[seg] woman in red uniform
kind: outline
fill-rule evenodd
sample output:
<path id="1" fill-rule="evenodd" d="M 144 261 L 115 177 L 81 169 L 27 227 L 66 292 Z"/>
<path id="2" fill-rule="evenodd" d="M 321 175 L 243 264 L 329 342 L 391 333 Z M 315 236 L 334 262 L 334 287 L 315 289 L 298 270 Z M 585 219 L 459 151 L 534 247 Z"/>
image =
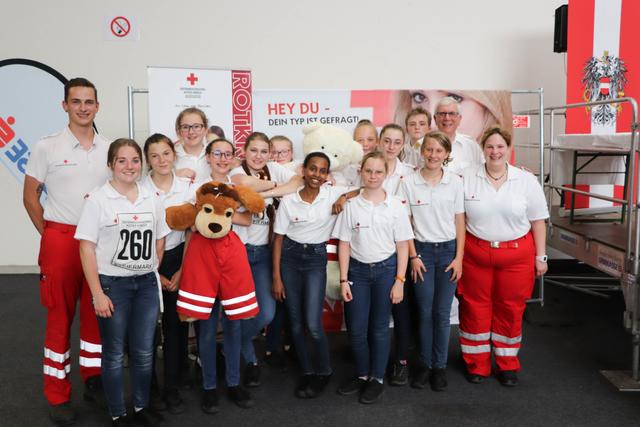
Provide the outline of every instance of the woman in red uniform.
<path id="1" fill-rule="evenodd" d="M 491 350 L 495 355 L 496 373 L 501 384 L 505 386 L 517 386 L 520 364 L 517 356 L 521 343 L 522 319 L 526 301 L 532 293 L 535 275 L 543 275 L 547 269 L 545 220 L 549 215 L 543 191 L 534 175 L 507 163 L 511 153 L 511 135 L 496 125 L 484 132 L 481 142 L 486 164 L 466 169 L 463 175 L 467 232 L 463 265 L 464 274 L 458 285 L 457 296 L 460 301 L 460 339 L 463 358 L 466 365 L 468 381 L 478 384 L 491 374 Z"/>

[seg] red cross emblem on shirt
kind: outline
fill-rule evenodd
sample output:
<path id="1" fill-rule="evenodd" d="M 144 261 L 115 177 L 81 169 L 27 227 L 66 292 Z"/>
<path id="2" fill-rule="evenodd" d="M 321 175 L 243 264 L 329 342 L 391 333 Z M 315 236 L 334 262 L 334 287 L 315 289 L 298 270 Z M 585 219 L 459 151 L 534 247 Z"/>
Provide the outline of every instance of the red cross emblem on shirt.
<path id="1" fill-rule="evenodd" d="M 195 85 L 195 81 L 196 82 L 199 80 L 197 76 L 194 75 L 194 73 L 190 73 L 190 74 L 186 79 L 188 82 L 189 80 L 190 85 L 193 86 Z"/>
<path id="2" fill-rule="evenodd" d="M 134 221 L 138 221 L 137 220 L 139 217 L 136 215 L 133 216 Z"/>
<path id="3" fill-rule="evenodd" d="M 63 162 L 66 164 L 68 163 L 68 160 L 65 159 Z"/>

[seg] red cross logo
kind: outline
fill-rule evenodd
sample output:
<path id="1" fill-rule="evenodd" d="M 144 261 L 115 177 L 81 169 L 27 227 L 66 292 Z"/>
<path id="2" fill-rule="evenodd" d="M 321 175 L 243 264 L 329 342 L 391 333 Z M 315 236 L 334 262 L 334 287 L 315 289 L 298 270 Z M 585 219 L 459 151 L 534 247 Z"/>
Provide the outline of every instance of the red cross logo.
<path id="1" fill-rule="evenodd" d="M 194 75 L 194 73 L 190 73 L 190 74 L 186 79 L 188 82 L 189 80 L 190 85 L 193 86 L 195 85 L 195 81 L 196 82 L 199 80 L 197 76 Z"/>
<path id="2" fill-rule="evenodd" d="M 66 165 L 68 162 L 68 160 L 65 159 L 64 162 Z"/>
<path id="3" fill-rule="evenodd" d="M 136 215 L 133 216 L 134 221 L 138 221 L 137 220 L 139 217 Z"/>

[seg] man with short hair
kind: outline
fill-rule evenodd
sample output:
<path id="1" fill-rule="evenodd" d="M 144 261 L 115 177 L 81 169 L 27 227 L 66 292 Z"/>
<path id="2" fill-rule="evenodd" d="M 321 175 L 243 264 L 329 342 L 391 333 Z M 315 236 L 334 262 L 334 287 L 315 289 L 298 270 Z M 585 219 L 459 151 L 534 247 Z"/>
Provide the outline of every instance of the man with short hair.
<path id="1" fill-rule="evenodd" d="M 82 209 L 85 195 L 108 179 L 107 156 L 109 141 L 95 132 L 93 125 L 99 106 L 96 87 L 85 78 L 74 78 L 65 84 L 62 106 L 69 118 L 69 124 L 61 132 L 41 139 L 34 148 L 28 162 L 24 181 L 23 202 L 29 216 L 41 237 L 39 258 L 41 303 L 48 310 L 45 337 L 43 369 L 44 377 L 44 394 L 50 406 L 49 414 L 52 421 L 59 425 L 69 425 L 75 421 L 75 414 L 70 406 L 71 384 L 69 379 L 70 367 L 70 330 L 76 310 L 76 304 L 80 299 L 80 373 L 85 384 L 84 400 L 100 403 L 104 401 L 101 379 L 101 344 L 95 312 L 92 304 L 90 291 L 84 277 L 79 254 L 79 243 L 74 238 L 75 229 Z M 39 202 L 43 190 L 47 194 L 43 205 Z"/>
<path id="2" fill-rule="evenodd" d="M 424 160 L 421 154 L 421 148 L 424 136 L 428 132 L 431 125 L 431 114 L 420 106 L 409 111 L 405 120 L 405 127 L 409 140 L 403 147 L 404 157 L 402 161 L 415 167 L 420 167 L 424 165 Z"/>
<path id="3" fill-rule="evenodd" d="M 446 169 L 457 174 L 461 174 L 462 170 L 470 166 L 477 165 L 484 163 L 484 158 L 482 152 L 478 143 L 469 136 L 457 133 L 462 117 L 459 107 L 458 101 L 451 97 L 443 97 L 437 105 L 434 116 L 436 124 L 438 129 L 447 135 L 451 142 L 452 149 L 451 154 L 452 161 L 447 164 Z"/>

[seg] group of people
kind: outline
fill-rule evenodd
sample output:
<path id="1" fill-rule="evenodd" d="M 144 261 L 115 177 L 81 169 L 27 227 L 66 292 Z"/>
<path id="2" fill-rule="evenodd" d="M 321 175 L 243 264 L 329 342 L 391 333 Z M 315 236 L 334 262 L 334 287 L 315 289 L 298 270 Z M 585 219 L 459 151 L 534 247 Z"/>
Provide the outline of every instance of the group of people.
<path id="1" fill-rule="evenodd" d="M 375 403 L 383 393 L 387 366 L 392 353 L 391 385 L 407 385 L 409 344 L 413 332 L 417 332 L 420 364 L 411 380 L 412 387 L 445 391 L 451 308 L 456 294 L 460 302 L 460 342 L 468 382 L 479 384 L 492 373 L 492 351 L 498 380 L 505 386 L 517 386 L 523 310 L 536 276 L 546 272 L 545 224 L 548 213 L 543 191 L 533 174 L 508 164 L 511 153 L 511 134 L 498 126 L 489 127 L 478 142 L 457 132 L 462 113 L 457 99 L 444 96 L 433 112 L 438 131 L 429 131 L 432 114 L 418 106 L 407 113 L 404 125 L 386 124 L 379 133 L 369 120 L 359 122 L 353 138 L 363 146 L 363 162 L 344 171 L 349 182 L 336 184 L 331 176 L 331 158 L 322 152 L 311 152 L 297 165 L 290 139 L 254 132 L 245 140 L 243 160 L 238 158 L 235 145 L 196 108 L 184 109 L 176 119 L 177 142 L 162 134 L 150 135 L 142 148 L 133 140 L 121 138 L 110 143 L 96 132 L 92 123 L 99 109 L 96 87 L 83 77 L 67 82 L 62 104 L 70 123 L 61 133 L 43 139 L 35 146 L 28 163 L 24 188 L 24 206 L 42 238 L 39 258 L 41 302 L 48 309 L 43 366 L 45 395 L 50 406 L 50 418 L 59 425 L 72 424 L 76 418 L 70 403 L 70 327 L 80 299 L 80 371 L 85 383 L 85 401 L 105 401 L 114 425 L 127 425 L 130 421 L 151 426 L 164 425 L 163 417 L 150 406 L 156 345 L 155 330 L 160 312 L 163 335 L 163 402 L 171 414 L 186 410 L 178 389 L 186 370 L 188 328 L 178 315 L 182 259 L 193 233 L 168 229 L 164 209 L 194 201 L 196 188 L 208 181 L 247 186 L 265 198 L 265 214 L 254 215 L 240 208 L 233 214 L 233 232 L 244 244 L 259 310 L 257 317 L 241 320 L 228 319 L 216 300 L 208 319 L 196 322 L 199 362 L 202 369 L 202 411 L 217 413 L 216 342 L 219 318 L 222 322 L 226 385 L 229 398 L 242 409 L 255 405 L 247 388 L 260 386 L 261 368 L 252 339 L 266 327 L 268 359 L 280 353 L 285 328 L 299 364 L 300 376 L 293 394 L 300 398 L 315 398 L 324 392 L 332 377 L 331 355 L 321 320 L 327 280 L 327 240 L 338 239 L 338 261 L 346 327 L 355 363 L 354 374 L 336 389 L 342 395 L 358 394 L 360 403 Z M 122 366 L 127 353 L 135 413 L 127 417 Z M 394 321 L 394 351 L 391 347 L 390 318 Z M 417 318 L 412 320 L 411 305 L 416 306 Z M 39 202 L 46 187 L 45 206 Z"/>

